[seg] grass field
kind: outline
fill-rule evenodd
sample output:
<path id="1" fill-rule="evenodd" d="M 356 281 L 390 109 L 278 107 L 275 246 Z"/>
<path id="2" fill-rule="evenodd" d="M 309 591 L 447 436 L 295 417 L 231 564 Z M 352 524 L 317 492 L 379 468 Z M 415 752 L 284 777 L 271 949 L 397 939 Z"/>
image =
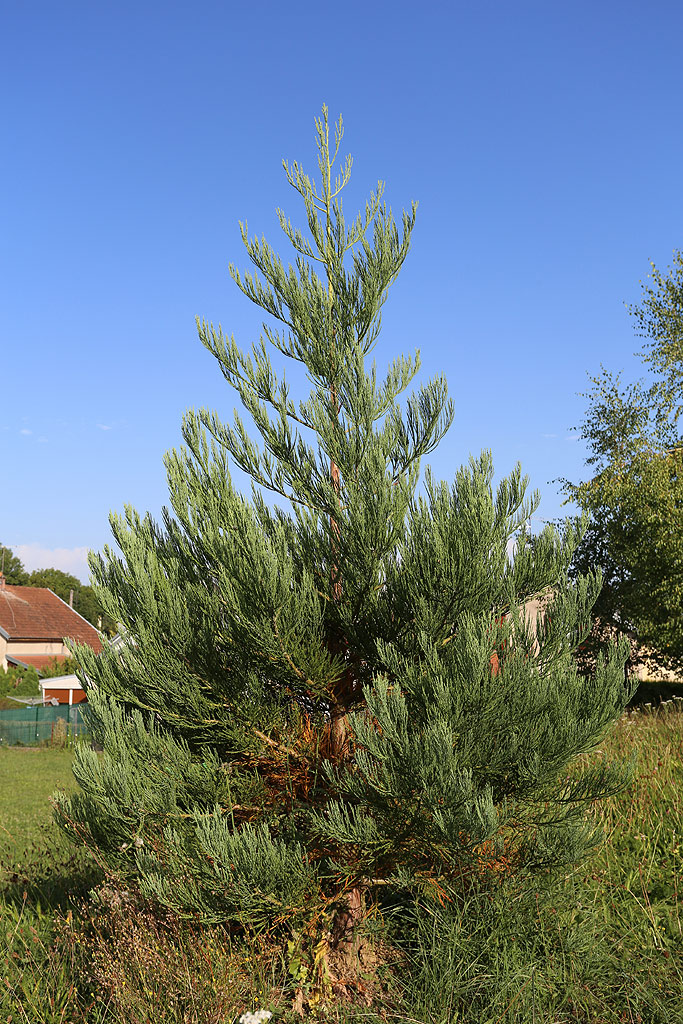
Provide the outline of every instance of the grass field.
<path id="1" fill-rule="evenodd" d="M 58 840 L 56 828 L 52 822 L 49 800 L 51 794 L 58 789 L 74 790 L 75 784 L 71 770 L 72 756 L 70 751 L 54 748 L 24 747 L 0 747 L 0 871 L 5 870 L 16 861 L 24 861 L 31 848 L 41 844 L 51 848 Z"/>
<path id="2" fill-rule="evenodd" d="M 589 810 L 604 829 L 606 841 L 596 855 L 549 891 L 515 907 L 502 902 L 485 917 L 435 907 L 425 913 L 417 930 L 386 932 L 397 956 L 385 958 L 384 986 L 371 1007 L 327 1007 L 319 1019 L 400 1024 L 683 1024 L 683 714 L 677 701 L 658 711 L 648 709 L 622 717 L 590 759 L 638 757 L 630 789 Z M 0 872 L 0 952 L 6 964 L 5 988 L 0 988 L 0 1021 L 35 1024 L 232 1024 L 243 1011 L 261 1006 L 273 1010 L 274 1022 L 292 1020 L 292 978 L 287 959 L 262 942 L 234 944 L 221 929 L 181 927 L 158 918 L 110 880 L 100 891 L 96 904 L 83 899 L 100 877 L 82 852 L 70 850 L 50 821 L 49 795 L 58 785 L 72 786 L 69 751 L 0 749 L 0 820 L 4 826 Z"/>

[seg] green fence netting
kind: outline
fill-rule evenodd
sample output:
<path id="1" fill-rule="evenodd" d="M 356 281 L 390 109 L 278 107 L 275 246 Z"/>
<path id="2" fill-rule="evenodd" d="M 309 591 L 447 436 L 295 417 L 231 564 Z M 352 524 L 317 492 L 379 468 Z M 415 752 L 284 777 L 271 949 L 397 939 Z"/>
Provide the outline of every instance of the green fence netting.
<path id="1" fill-rule="evenodd" d="M 66 705 L 54 706 L 29 706 L 8 710 L 0 710 L 0 746 L 4 746 L 20 744 L 30 746 L 45 743 L 69 744 L 77 737 L 85 735 L 88 731 L 87 718 L 87 704 L 70 706 Z"/>

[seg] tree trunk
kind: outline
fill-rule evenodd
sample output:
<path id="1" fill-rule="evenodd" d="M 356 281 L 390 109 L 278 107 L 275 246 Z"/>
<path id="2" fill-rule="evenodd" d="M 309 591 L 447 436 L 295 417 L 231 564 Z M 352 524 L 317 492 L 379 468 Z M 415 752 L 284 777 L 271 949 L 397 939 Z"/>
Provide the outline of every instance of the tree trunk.
<path id="1" fill-rule="evenodd" d="M 332 710 L 331 716 L 330 739 L 330 752 L 335 759 L 342 759 L 348 750 L 348 721 L 346 708 L 342 705 L 336 705 Z"/>
<path id="2" fill-rule="evenodd" d="M 338 911 L 333 922 L 330 945 L 333 949 L 338 950 L 351 967 L 357 943 L 357 929 L 362 921 L 362 892 L 360 887 L 353 887 L 346 896 L 346 906 Z"/>
<path id="3" fill-rule="evenodd" d="M 340 896 L 340 903 L 344 904 L 337 912 L 332 924 L 330 943 L 331 948 L 337 951 L 339 960 L 347 976 L 357 974 L 356 954 L 357 948 L 357 930 L 363 919 L 362 889 L 357 886 Z M 335 760 L 342 760 L 348 752 L 350 732 L 346 705 L 338 704 L 332 708 L 330 739 L 330 753 Z"/>
<path id="4" fill-rule="evenodd" d="M 332 924 L 330 944 L 340 955 L 346 972 L 356 973 L 353 961 L 356 948 L 356 930 L 362 919 L 362 893 L 360 887 L 355 887 L 342 898 L 346 906 L 338 910 Z M 335 760 L 342 760 L 348 752 L 349 739 L 348 706 L 345 696 L 351 697 L 354 687 L 352 673 L 347 669 L 343 677 L 341 699 L 331 708 L 330 753 Z M 331 551 L 331 569 L 332 599 L 336 604 L 342 600 L 342 576 L 339 557 L 340 526 L 333 515 L 330 520 L 332 538 Z M 338 502 L 340 502 L 341 483 L 339 467 L 332 458 L 330 464 L 330 476 Z M 333 382 L 329 391 L 335 415 L 338 411 L 337 388 Z M 343 643 L 339 643 L 338 653 L 342 652 Z M 332 297 L 333 293 L 331 282 L 328 289 Z M 329 213 L 328 215 L 328 235 L 330 230 Z"/>

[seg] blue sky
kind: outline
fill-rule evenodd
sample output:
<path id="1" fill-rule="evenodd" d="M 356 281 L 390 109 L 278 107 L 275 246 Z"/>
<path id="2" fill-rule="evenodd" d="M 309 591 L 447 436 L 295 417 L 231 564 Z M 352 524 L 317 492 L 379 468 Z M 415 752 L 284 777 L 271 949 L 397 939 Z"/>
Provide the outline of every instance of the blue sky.
<path id="1" fill-rule="evenodd" d="M 210 406 L 229 419 L 235 402 L 213 360 L 196 339 L 194 316 L 216 320 L 246 348 L 259 334 L 260 312 L 237 290 L 226 271 L 229 261 L 245 266 L 238 219 L 288 256 L 274 213 L 279 205 L 296 221 L 302 214 L 281 170 L 282 157 L 315 169 L 313 121 L 323 102 L 345 118 L 344 150 L 354 156 L 354 173 L 344 208 L 351 214 L 380 177 L 396 213 L 416 198 L 420 204 L 411 254 L 386 304 L 377 358 L 381 366 L 397 351 L 422 350 L 423 378 L 445 371 L 456 408 L 455 425 L 431 461 L 437 476 L 449 478 L 469 454 L 490 446 L 500 475 L 519 461 L 543 496 L 537 525 L 562 513 L 556 477 L 582 478 L 585 450 L 569 429 L 581 421 L 586 374 L 604 365 L 632 377 L 641 372 L 625 302 L 637 301 L 651 260 L 664 269 L 683 242 L 683 87 L 679 70 L 683 9 L 679 2 L 540 2 L 451 4 L 263 2 L 257 5 L 210 2 L 27 2 L 5 6 L 0 44 L 0 77 L 4 102 L 0 213 L 0 347 L 4 384 L 0 428 L 3 487 L 0 540 L 18 550 L 29 568 L 56 564 L 86 578 L 85 551 L 109 542 L 108 512 L 127 502 L 157 514 L 167 497 L 162 455 L 180 441 L 180 418 L 188 406 Z"/>

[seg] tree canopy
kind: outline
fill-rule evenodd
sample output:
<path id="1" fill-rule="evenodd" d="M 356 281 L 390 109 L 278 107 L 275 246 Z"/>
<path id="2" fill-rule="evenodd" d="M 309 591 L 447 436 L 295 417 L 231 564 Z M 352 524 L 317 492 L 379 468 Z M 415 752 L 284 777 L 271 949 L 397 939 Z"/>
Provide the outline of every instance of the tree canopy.
<path id="1" fill-rule="evenodd" d="M 648 372 L 648 377 L 625 385 L 620 376 L 605 369 L 591 380 L 591 388 L 587 395 L 587 411 L 579 431 L 589 450 L 590 479 L 576 485 L 564 480 L 565 494 L 591 516 L 590 525 L 574 557 L 573 569 L 580 574 L 593 564 L 602 568 L 604 585 L 593 610 L 601 623 L 628 635 L 639 649 L 650 653 L 656 661 L 673 668 L 683 668 L 683 448 L 678 427 L 683 406 L 683 253 L 678 251 L 667 273 L 660 272 L 654 265 L 639 304 L 628 307 L 638 334 L 647 339 L 639 355 Z"/>
<path id="2" fill-rule="evenodd" d="M 21 559 L 9 548 L 0 543 L 0 564 L 7 583 L 11 585 L 26 585 L 28 575 L 25 570 Z"/>

